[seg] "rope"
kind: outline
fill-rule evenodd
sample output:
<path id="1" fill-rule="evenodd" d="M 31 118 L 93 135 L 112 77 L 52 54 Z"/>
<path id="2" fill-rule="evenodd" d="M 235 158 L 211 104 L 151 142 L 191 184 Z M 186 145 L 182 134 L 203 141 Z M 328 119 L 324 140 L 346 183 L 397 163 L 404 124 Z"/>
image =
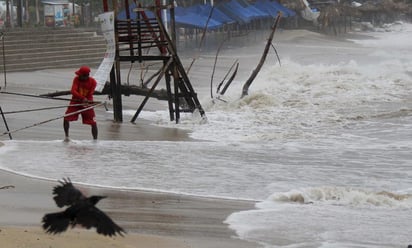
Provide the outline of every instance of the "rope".
<path id="1" fill-rule="evenodd" d="M 19 113 L 30 112 L 46 110 L 61 108 L 66 108 L 70 106 L 83 106 L 88 104 L 86 103 L 82 104 L 80 104 L 64 105 L 60 106 L 48 107 L 33 109 L 22 110 L 14 111 L 3 112 L 3 114 L 14 114 Z"/>
<path id="2" fill-rule="evenodd" d="M 72 99 L 62 98 L 56 98 L 44 96 L 35 95 L 20 93 L 12 92 L 0 91 L 1 94 L 6 94 L 22 96 L 32 97 L 41 98 L 56 100 L 60 100 L 69 101 Z"/>
<path id="3" fill-rule="evenodd" d="M 33 127 L 39 126 L 39 125 L 56 120 L 80 113 L 91 109 L 105 104 L 105 102 L 100 102 L 102 103 L 98 103 L 84 109 L 71 113 L 67 114 L 54 118 L 40 122 L 30 125 L 25 127 L 10 131 L 5 132 L 1 134 L 0 133 L 0 137 L 26 129 Z"/>
<path id="4" fill-rule="evenodd" d="M 32 97 L 39 98 L 54 100 L 72 101 L 76 101 L 81 102 L 81 100 L 72 99 L 64 98 L 52 97 L 37 95 L 28 94 L 12 92 L 0 91 L 1 94 L 6 94 L 22 96 Z M 102 102 L 94 101 L 92 102 L 88 102 L 91 103 L 100 103 Z"/>

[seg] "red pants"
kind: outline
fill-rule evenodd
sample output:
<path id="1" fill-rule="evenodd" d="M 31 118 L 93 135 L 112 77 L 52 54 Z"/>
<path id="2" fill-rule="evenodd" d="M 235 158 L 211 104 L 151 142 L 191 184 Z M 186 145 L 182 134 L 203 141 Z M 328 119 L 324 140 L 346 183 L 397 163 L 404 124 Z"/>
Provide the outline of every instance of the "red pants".
<path id="1" fill-rule="evenodd" d="M 82 117 L 82 122 L 83 124 L 92 125 L 96 124 L 95 117 L 95 113 L 93 108 L 90 109 L 76 114 L 75 114 L 68 116 L 65 117 L 64 120 L 69 121 L 77 121 L 79 116 L 80 113 Z M 67 108 L 66 115 L 74 112 L 79 111 L 85 108 L 87 108 L 87 106 L 70 106 Z"/>

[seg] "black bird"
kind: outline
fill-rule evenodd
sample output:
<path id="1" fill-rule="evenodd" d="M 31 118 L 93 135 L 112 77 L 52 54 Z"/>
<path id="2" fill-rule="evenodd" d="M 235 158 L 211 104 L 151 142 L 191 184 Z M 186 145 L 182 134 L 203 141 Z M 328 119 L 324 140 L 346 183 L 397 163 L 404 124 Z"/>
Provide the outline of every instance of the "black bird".
<path id="1" fill-rule="evenodd" d="M 43 218 L 42 217 L 43 228 L 47 233 L 56 234 L 66 231 L 69 225 L 73 228 L 77 223 L 88 229 L 95 227 L 97 232 L 105 236 L 114 236 L 118 233 L 121 237 L 125 232 L 123 229 L 113 222 L 113 220 L 95 206 L 101 199 L 106 198 L 105 196 L 95 196 L 87 197 L 81 193 L 78 189 L 74 187 L 69 178 L 63 178 L 63 181 L 58 181 L 62 184 L 54 187 L 53 191 L 54 199 L 58 207 L 70 206 L 65 211 L 53 213 L 45 214 Z"/>

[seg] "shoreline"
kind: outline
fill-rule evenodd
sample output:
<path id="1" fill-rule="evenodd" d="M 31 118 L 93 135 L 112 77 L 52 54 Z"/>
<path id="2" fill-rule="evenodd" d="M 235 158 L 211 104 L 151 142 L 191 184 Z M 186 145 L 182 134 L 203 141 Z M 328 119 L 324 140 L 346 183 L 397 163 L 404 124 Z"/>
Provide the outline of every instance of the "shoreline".
<path id="1" fill-rule="evenodd" d="M 0 205 L 3 210 L 0 214 L 2 221 L 0 225 L 0 237 L 12 243 L 8 247 L 22 247 L 19 240 L 25 240 L 30 247 L 43 247 L 57 242 L 59 247 L 65 247 L 60 245 L 75 237 L 80 240 L 78 247 L 84 247 L 80 244 L 102 247 L 128 247 L 142 239 L 149 239 L 148 244 L 137 247 L 174 247 L 178 248 L 188 247 L 199 248 L 218 247 L 249 248 L 258 247 L 258 245 L 237 239 L 234 232 L 227 227 L 223 222 L 231 213 L 239 211 L 253 209 L 256 202 L 191 196 L 167 193 L 133 190 L 122 190 L 89 186 L 74 184 L 87 195 L 95 194 L 109 196 L 99 203 L 98 207 L 107 213 L 113 220 L 127 231 L 126 240 L 120 237 L 110 238 L 96 234 L 95 230 L 83 230 L 79 228 L 70 229 L 61 235 L 50 235 L 41 230 L 40 220 L 45 213 L 61 211 L 54 203 L 52 197 L 52 188 L 58 183 L 50 180 L 33 178 L 8 171 L 0 170 L 0 178 L 1 186 L 14 186 L 11 188 L 0 190 Z M 107 240 L 113 240 L 113 246 L 108 246 Z M 164 242 L 164 246 L 158 244 Z"/>
<path id="2" fill-rule="evenodd" d="M 164 194 L 177 195 L 185 197 L 201 198 L 208 199 L 213 199 L 227 201 L 252 202 L 256 203 L 260 201 L 250 199 L 232 198 L 228 197 L 224 197 L 209 195 L 198 195 L 186 193 L 171 192 L 159 190 L 155 190 L 140 188 L 124 188 L 111 186 L 101 185 L 88 184 L 79 182 L 72 182 L 79 187 L 88 188 L 92 188 L 97 190 L 108 191 L 120 191 L 128 193 L 138 192 L 142 193 L 155 194 Z M 53 180 L 55 179 L 46 178 L 30 175 L 22 174 L 18 172 L 10 170 L 4 168 L 0 168 L 0 174 L 4 172 L 5 173 L 19 177 L 28 178 L 26 179 L 43 181 L 46 183 L 58 184 L 57 180 L 61 180 L 59 179 Z M 5 144 L 0 141 L 0 147 Z"/>

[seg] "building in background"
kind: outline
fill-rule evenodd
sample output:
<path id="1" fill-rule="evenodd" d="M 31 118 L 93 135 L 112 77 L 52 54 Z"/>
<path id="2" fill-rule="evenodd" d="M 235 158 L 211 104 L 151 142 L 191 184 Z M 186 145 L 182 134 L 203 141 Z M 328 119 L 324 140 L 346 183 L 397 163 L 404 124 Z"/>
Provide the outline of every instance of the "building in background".
<path id="1" fill-rule="evenodd" d="M 73 9 L 73 4 L 67 0 L 43 0 L 42 3 L 44 6 L 44 25 L 50 27 L 63 27 L 70 26 L 75 25 L 73 26 L 79 25 L 79 17 L 81 13 L 81 9 L 76 3 Z"/>

